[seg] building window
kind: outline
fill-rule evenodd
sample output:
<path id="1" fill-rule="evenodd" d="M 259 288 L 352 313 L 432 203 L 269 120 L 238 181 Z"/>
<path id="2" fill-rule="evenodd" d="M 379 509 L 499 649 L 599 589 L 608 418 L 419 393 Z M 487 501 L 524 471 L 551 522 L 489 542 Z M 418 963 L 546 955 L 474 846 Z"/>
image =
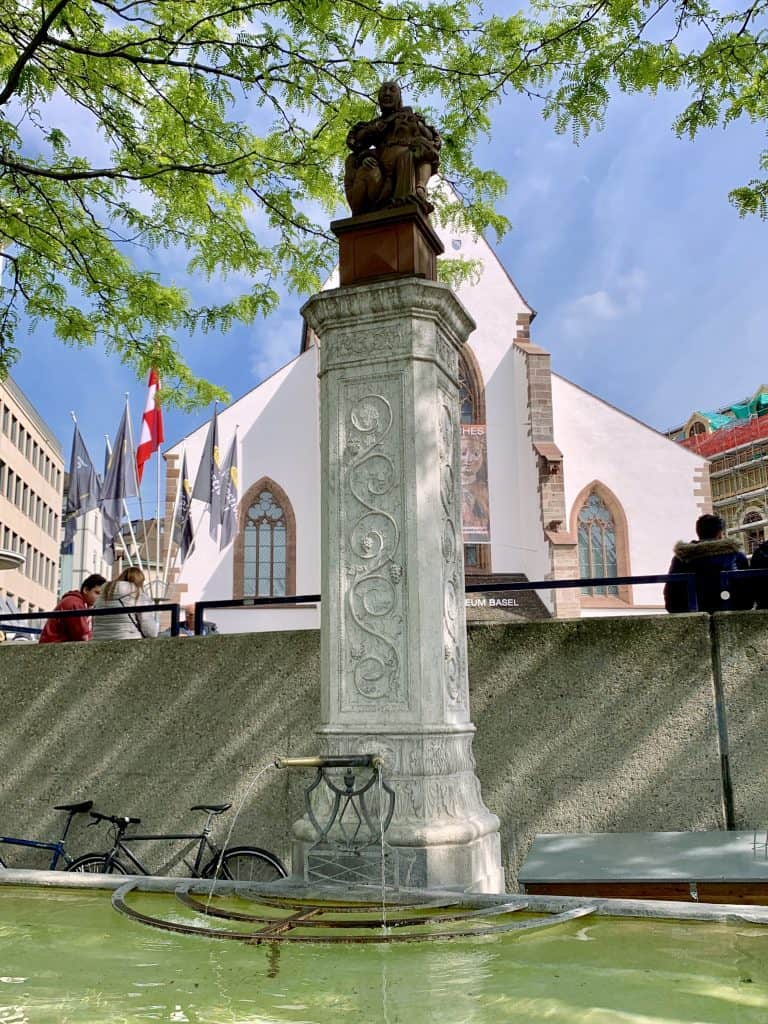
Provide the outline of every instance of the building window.
<path id="1" fill-rule="evenodd" d="M 757 546 L 758 546 L 764 541 L 764 527 L 761 525 L 751 529 L 745 530 L 743 534 L 744 542 L 744 548 L 747 554 L 751 556 Z M 752 509 L 743 516 L 742 522 L 741 526 L 748 526 L 754 523 L 763 523 L 765 516 L 760 510 Z"/>
<path id="2" fill-rule="evenodd" d="M 460 413 L 460 423 L 465 424 L 484 424 L 486 419 L 485 391 L 480 370 L 472 350 L 465 345 L 460 352 L 458 370 Z M 476 544 L 464 544 L 464 566 L 466 574 L 491 572 L 491 544 Z"/>
<path id="3" fill-rule="evenodd" d="M 628 531 L 626 517 L 619 501 L 608 488 L 597 480 L 583 490 L 574 504 L 571 522 L 571 532 L 576 534 L 578 539 L 579 566 L 581 578 L 616 578 L 630 575 L 628 551 Z M 625 585 L 607 583 L 600 586 L 581 588 L 581 593 L 586 600 L 632 603 L 631 588 Z"/>
<path id="4" fill-rule="evenodd" d="M 263 478 L 246 491 L 240 505 L 239 530 L 234 549 L 234 570 L 233 591 L 235 597 L 281 597 L 295 594 L 296 529 L 293 509 L 285 492 L 273 480 Z"/>
<path id="5" fill-rule="evenodd" d="M 688 432 L 688 436 L 691 437 L 702 434 L 706 433 L 706 429 L 704 424 L 700 421 L 695 421 L 690 427 Z"/>
<path id="6" fill-rule="evenodd" d="M 578 543 L 579 549 L 580 573 L 582 578 L 595 577 L 616 577 L 618 573 L 615 524 L 609 510 L 597 495 L 593 493 L 582 508 L 579 514 Z M 607 585 L 596 587 L 583 587 L 582 593 L 591 596 L 618 596 L 618 586 Z"/>

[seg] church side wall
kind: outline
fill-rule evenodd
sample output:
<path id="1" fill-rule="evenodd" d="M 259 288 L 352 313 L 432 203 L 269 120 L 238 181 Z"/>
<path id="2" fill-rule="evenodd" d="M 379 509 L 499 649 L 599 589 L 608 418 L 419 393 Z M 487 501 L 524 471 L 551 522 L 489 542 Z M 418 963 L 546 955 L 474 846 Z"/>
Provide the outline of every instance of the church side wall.
<path id="1" fill-rule="evenodd" d="M 452 249 L 452 237 L 448 231 L 440 231 L 449 257 L 461 257 L 470 260 L 479 260 L 481 264 L 481 273 L 476 283 L 466 282 L 458 288 L 456 294 L 469 311 L 477 323 L 477 328 L 470 337 L 469 342 L 476 356 L 486 387 L 505 358 L 515 339 L 517 315 L 521 313 L 531 314 L 529 309 L 490 246 L 482 237 L 474 238 L 467 234 L 460 237 L 461 245 L 459 250 Z"/>
<path id="2" fill-rule="evenodd" d="M 296 521 L 296 594 L 318 594 L 320 589 L 320 525 L 318 392 L 316 351 L 313 347 L 220 414 L 218 419 L 220 447 L 225 453 L 237 424 L 240 441 L 239 492 L 241 499 L 251 485 L 263 477 L 270 477 L 285 491 L 292 505 Z M 193 515 L 196 531 L 195 549 L 184 565 L 179 581 L 188 587 L 183 601 L 229 599 L 233 596 L 234 544 L 220 555 L 217 544 L 209 536 L 207 511 L 198 527 L 201 506 L 194 502 Z M 206 619 L 216 622 L 220 631 L 229 633 L 259 629 L 314 629 L 319 627 L 318 607 L 272 608 L 206 611 Z M 207 432 L 207 424 L 171 451 L 180 457 L 182 448 L 186 447 L 189 466 L 197 468 Z"/>
<path id="3" fill-rule="evenodd" d="M 482 273 L 477 283 L 461 285 L 457 294 L 476 320 L 477 328 L 468 341 L 476 359 L 485 385 L 491 540 L 491 568 L 496 573 L 523 573 L 530 579 L 543 579 L 550 571 L 548 548 L 542 525 L 535 458 L 531 445 L 528 382 L 525 360 L 514 346 L 518 315 L 530 316 L 530 310 L 486 241 L 463 234 L 460 251 L 452 251 L 450 232 L 442 231 L 448 256 L 456 255 L 482 261 Z"/>
<path id="4" fill-rule="evenodd" d="M 0 648 L 0 829 L 7 833 L 45 836 L 58 832 L 60 816 L 50 808 L 56 803 L 92 798 L 103 812 L 138 815 L 147 829 L 184 829 L 198 819 L 187 809 L 197 802 L 238 801 L 275 754 L 307 755 L 317 750 L 313 732 L 319 720 L 319 635 L 315 630 L 168 640 L 57 645 L 7 645 Z M 469 629 L 469 662 L 476 759 L 485 802 L 502 820 L 502 844 L 510 887 L 535 832 L 717 829 L 723 826 L 722 793 L 708 621 L 704 614 L 534 622 Z M 720 639 L 738 828 L 765 827 L 766 800 L 760 780 L 768 713 L 762 676 L 768 659 L 768 613 L 750 612 L 715 617 Z M 272 770 L 257 779 L 232 836 L 233 843 L 253 842 L 288 856 L 290 825 L 301 813 L 306 774 Z M 77 827 L 70 848 L 83 853 L 106 842 L 104 835 Z"/>
<path id="5" fill-rule="evenodd" d="M 620 503 L 627 520 L 629 549 L 629 570 L 632 575 L 664 573 L 668 569 L 675 541 L 692 537 L 695 520 L 705 509 L 702 504 L 702 474 L 706 476 L 706 460 L 694 455 L 655 431 L 553 373 L 552 378 L 555 436 L 564 458 L 566 513 L 573 526 L 574 503 L 582 490 L 596 480 L 608 488 Z M 634 588 L 633 600 L 634 606 L 663 608 L 662 586 L 646 585 Z M 596 614 L 594 609 L 582 609 L 582 615 Z"/>

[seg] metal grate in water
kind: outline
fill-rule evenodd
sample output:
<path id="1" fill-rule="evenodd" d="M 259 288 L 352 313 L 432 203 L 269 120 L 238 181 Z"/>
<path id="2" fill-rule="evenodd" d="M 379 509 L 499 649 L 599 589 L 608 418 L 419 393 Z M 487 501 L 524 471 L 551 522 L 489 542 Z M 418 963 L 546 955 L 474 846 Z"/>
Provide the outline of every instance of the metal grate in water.
<path id="1" fill-rule="evenodd" d="M 178 914 L 160 917 L 141 912 L 127 900 L 139 883 L 133 878 L 114 892 L 112 902 L 115 909 L 135 921 L 162 930 L 206 938 L 225 939 L 254 944 L 283 942 L 304 943 L 394 943 L 462 939 L 536 930 L 564 923 L 593 913 L 596 907 L 586 904 L 558 913 L 548 913 L 521 919 L 515 916 L 529 907 L 529 901 L 522 899 L 502 899 L 491 905 L 465 896 L 424 903 L 417 900 L 392 902 L 366 901 L 343 903 L 248 893 L 248 898 L 253 904 L 253 913 L 227 906 L 219 897 L 200 899 L 191 894 L 189 881 L 182 882 L 175 891 L 176 899 L 197 916 L 188 923 L 178 920 Z M 251 931 L 212 927 L 204 923 L 211 918 L 253 925 Z"/>

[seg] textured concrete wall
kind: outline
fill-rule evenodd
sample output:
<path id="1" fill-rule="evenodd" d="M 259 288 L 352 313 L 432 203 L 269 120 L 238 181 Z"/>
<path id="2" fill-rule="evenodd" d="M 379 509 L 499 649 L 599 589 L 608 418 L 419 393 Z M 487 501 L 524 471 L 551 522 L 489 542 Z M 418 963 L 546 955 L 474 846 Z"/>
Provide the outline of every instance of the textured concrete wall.
<path id="1" fill-rule="evenodd" d="M 734 823 L 737 829 L 768 828 L 768 681 L 768 611 L 718 614 L 714 618 L 722 668 L 722 685 L 728 737 L 728 752 L 733 789 Z"/>
<path id="2" fill-rule="evenodd" d="M 472 628 L 469 644 L 472 718 L 478 730 L 475 751 L 486 804 L 502 819 L 502 843 L 510 883 L 535 833 L 566 831 L 636 831 L 722 828 L 720 774 L 707 618 L 703 615 L 680 616 L 574 620 Z"/>
<path id="3" fill-rule="evenodd" d="M 0 652 L 0 833 L 53 834 L 61 817 L 50 810 L 52 803 L 91 797 L 102 810 L 141 816 L 149 828 L 185 827 L 197 818 L 187 810 L 194 802 L 240 800 L 258 769 L 278 753 L 306 754 L 315 751 L 313 730 L 319 716 L 319 636 L 314 630 L 190 639 L 51 646 L 5 645 Z M 474 746 L 485 802 L 502 820 L 502 839 L 510 885 L 534 833 L 543 831 L 664 830 L 722 827 L 722 798 L 707 617 L 686 615 L 521 623 L 470 628 L 469 636 L 472 717 L 478 729 Z M 768 716 L 768 632 L 763 612 L 720 617 L 733 767 L 740 827 L 768 821 L 768 797 L 761 783 Z M 264 845 L 286 856 L 291 822 L 301 813 L 303 775 L 269 771 L 255 784 L 232 839 Z M 99 847 L 102 829 L 72 836 L 77 852 Z"/>
<path id="4" fill-rule="evenodd" d="M 166 640 L 57 645 L 6 645 L 0 652 L 0 833 L 43 836 L 55 833 L 63 816 L 51 810 L 52 804 L 90 798 L 102 812 L 140 816 L 148 831 L 193 830 L 204 822 L 204 815 L 188 812 L 193 803 L 240 801 L 258 770 L 278 753 L 310 754 L 314 746 L 311 726 L 319 717 L 319 635 L 315 632 L 296 632 Z M 231 841 L 248 842 L 288 853 L 287 830 L 302 802 L 296 775 L 270 770 L 260 779 L 246 801 Z M 73 834 L 72 849 L 83 852 L 105 846 L 102 826 Z M 0 852 L 10 863 L 11 847 L 4 846 Z M 228 829 L 233 812 L 219 820 Z"/>

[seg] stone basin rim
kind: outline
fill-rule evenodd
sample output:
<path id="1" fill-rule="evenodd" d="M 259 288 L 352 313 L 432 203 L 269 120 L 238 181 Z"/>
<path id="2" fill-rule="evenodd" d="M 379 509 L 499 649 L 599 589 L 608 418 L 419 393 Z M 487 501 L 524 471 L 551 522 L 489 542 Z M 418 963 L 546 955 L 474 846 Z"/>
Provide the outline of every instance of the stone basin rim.
<path id="1" fill-rule="evenodd" d="M 543 896 L 508 893 L 490 894 L 444 890 L 402 889 L 397 893 L 386 892 L 388 905 L 395 895 L 402 897 L 404 907 L 415 900 L 424 903 L 449 900 L 471 902 L 476 905 L 492 907 L 506 901 L 525 898 L 529 912 L 560 913 L 590 904 L 596 916 L 746 924 L 768 926 L 768 907 L 724 904 L 687 903 L 671 901 L 595 898 L 583 896 Z M 58 871 L 7 868 L 0 870 L 0 886 L 27 888 L 53 888 L 74 891 L 90 890 L 115 891 L 131 879 L 136 883 L 134 891 L 173 894 L 183 882 L 190 893 L 209 894 L 211 886 L 210 880 L 172 877 L 67 873 Z M 351 889 L 347 886 L 309 885 L 289 879 L 257 886 L 248 882 L 220 881 L 217 885 L 217 892 L 221 895 L 260 892 L 267 896 L 283 896 L 323 902 L 353 903 L 358 902 L 375 902 L 380 891 L 374 886 Z"/>

